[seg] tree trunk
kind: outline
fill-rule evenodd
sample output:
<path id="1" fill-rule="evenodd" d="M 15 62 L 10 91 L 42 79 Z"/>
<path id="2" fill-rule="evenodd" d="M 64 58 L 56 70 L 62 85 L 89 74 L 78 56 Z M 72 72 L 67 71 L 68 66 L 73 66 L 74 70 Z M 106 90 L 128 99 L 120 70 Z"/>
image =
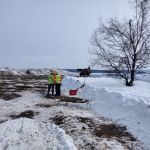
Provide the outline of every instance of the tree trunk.
<path id="1" fill-rule="evenodd" d="M 128 81 L 130 82 L 126 82 L 126 86 L 133 86 L 133 81 Z"/>
<path id="2" fill-rule="evenodd" d="M 133 83 L 135 76 L 135 71 L 133 69 L 131 72 L 131 80 Z"/>
<path id="3" fill-rule="evenodd" d="M 133 80 L 128 81 L 127 79 L 126 81 L 126 86 L 133 86 Z"/>

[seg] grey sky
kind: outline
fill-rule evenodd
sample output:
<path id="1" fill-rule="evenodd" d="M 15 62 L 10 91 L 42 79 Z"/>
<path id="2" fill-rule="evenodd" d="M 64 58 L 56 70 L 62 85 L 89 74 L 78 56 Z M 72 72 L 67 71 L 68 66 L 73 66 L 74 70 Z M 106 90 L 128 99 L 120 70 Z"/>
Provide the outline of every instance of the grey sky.
<path id="1" fill-rule="evenodd" d="M 50 67 L 65 68 L 76 68 L 85 67 L 90 64 L 89 60 L 90 56 L 88 53 L 88 49 L 90 46 L 89 42 L 92 34 L 99 22 L 99 18 L 102 18 L 104 20 L 112 16 L 118 16 L 119 18 L 123 18 L 130 15 L 130 7 L 127 0 L 0 0 L 0 67 L 9 66 L 7 67 L 24 68 L 29 68 L 27 67 L 35 68 Z"/>

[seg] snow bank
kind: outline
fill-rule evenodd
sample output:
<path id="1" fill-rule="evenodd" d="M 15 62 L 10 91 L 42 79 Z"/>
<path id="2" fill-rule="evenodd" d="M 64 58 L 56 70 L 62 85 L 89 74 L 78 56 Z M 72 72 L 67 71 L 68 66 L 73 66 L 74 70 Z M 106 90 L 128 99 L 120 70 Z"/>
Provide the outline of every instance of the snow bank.
<path id="1" fill-rule="evenodd" d="M 140 140 L 150 149 L 150 140 L 149 142 L 150 136 L 150 110 L 149 106 L 150 102 L 150 94 L 149 90 L 150 88 L 150 84 L 145 82 L 139 81 L 137 81 L 135 86 L 131 87 L 127 87 L 119 80 L 118 80 L 111 78 L 105 77 L 103 77 L 99 78 L 86 78 L 86 86 L 79 90 L 78 92 L 78 96 L 86 99 L 93 100 L 92 103 L 92 108 L 101 115 L 114 119 L 112 120 L 127 126 L 128 130 L 132 132 Z M 83 82 L 83 78 L 75 78 L 67 77 L 65 78 L 63 88 L 68 88 L 73 85 L 75 87 L 79 86 L 79 82 L 80 80 L 82 84 Z"/>
<path id="2" fill-rule="evenodd" d="M 150 82 L 150 74 L 144 74 L 142 75 L 138 75 L 137 74 L 136 79 L 147 82 Z"/>
<path id="3" fill-rule="evenodd" d="M 58 68 L 52 68 L 48 69 L 50 68 L 35 69 L 27 68 L 29 69 L 18 69 L 3 67 L 5 68 L 0 68 L 0 71 L 7 73 L 13 74 L 16 75 L 26 75 L 27 73 L 28 72 L 34 75 L 48 75 L 50 72 L 50 70 L 54 70 L 63 75 L 69 74 L 69 72 L 62 70 Z"/>
<path id="4" fill-rule="evenodd" d="M 25 118 L 21 118 L 19 119 L 13 120 L 0 124 L 0 149 L 4 149 L 15 150 L 19 149 L 20 150 L 45 150 L 49 149 L 58 150 L 56 149 L 65 150 L 76 150 L 75 145 L 74 147 L 73 140 L 67 135 L 66 135 L 64 131 L 53 124 L 40 123 L 34 120 Z"/>
<path id="5" fill-rule="evenodd" d="M 0 68 L 0 71 L 13 74 L 16 75 L 20 75 L 25 74 L 25 71 L 27 70 L 23 69 L 15 69 L 11 68 L 11 69 L 7 67 L 2 67 L 4 68 Z"/>

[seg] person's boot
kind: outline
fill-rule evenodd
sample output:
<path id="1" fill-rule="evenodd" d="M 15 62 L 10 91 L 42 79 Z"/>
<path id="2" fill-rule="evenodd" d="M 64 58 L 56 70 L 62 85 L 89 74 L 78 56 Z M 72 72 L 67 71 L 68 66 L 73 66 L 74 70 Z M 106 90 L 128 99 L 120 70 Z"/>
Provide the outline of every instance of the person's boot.
<path id="1" fill-rule="evenodd" d="M 47 92 L 46 97 L 49 97 L 49 94 Z"/>

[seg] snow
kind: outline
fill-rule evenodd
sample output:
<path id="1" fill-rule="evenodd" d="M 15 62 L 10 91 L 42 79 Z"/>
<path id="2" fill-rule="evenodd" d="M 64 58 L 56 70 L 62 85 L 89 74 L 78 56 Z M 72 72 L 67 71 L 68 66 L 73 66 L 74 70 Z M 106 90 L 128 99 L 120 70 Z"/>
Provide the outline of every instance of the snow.
<path id="1" fill-rule="evenodd" d="M 95 113 L 100 114 L 97 116 L 102 116 L 107 117 L 113 120 L 113 122 L 121 124 L 127 126 L 128 131 L 129 131 L 141 141 L 144 143 L 145 147 L 144 149 L 146 150 L 150 149 L 150 95 L 149 88 L 150 90 L 150 85 L 148 76 L 138 76 L 133 87 L 126 87 L 123 81 L 113 78 L 104 76 L 83 78 L 79 77 L 72 77 L 76 74 L 71 74 L 66 71 L 62 71 L 61 69 L 54 69 L 65 76 L 62 85 L 62 94 L 69 96 L 69 90 L 80 88 L 85 82 L 86 84 L 83 88 L 79 89 L 77 93 L 77 97 L 90 100 L 88 106 L 85 104 L 67 104 L 66 106 L 63 104 L 58 104 L 59 99 L 54 101 L 51 98 L 49 102 L 40 95 L 40 94 L 28 92 L 18 93 L 22 96 L 8 101 L 0 100 L 0 150 L 6 149 L 13 150 L 20 149 L 18 150 L 32 149 L 43 150 L 49 149 L 72 150 L 76 149 L 84 144 L 84 139 L 87 143 L 92 141 L 96 146 L 96 139 L 93 138 L 89 130 L 83 131 L 86 132 L 82 135 L 82 127 L 86 126 L 86 124 L 80 125 L 76 119 L 76 117 L 87 117 L 96 118 Z M 109 140 L 104 138 L 99 141 L 97 145 L 97 149 L 101 148 L 104 149 L 116 150 L 116 149 L 120 150 L 124 149 L 123 145 L 114 139 Z M 39 115 L 35 115 L 33 119 L 21 118 L 13 120 L 10 120 L 10 115 L 17 114 L 27 110 L 32 110 Z M 67 116 L 68 121 L 65 125 L 59 126 L 59 127 L 49 120 L 57 115 L 62 115 Z M 21 70 L 5 68 L 0 69 L 0 70 L 6 72 L 11 73 L 18 75 L 25 74 L 25 70 Z M 50 70 L 48 69 L 31 69 L 31 72 L 36 75 L 44 74 L 48 74 Z M 66 130 L 71 130 L 74 129 L 78 129 L 78 135 L 74 134 L 70 135 L 65 133 Z M 37 103 L 38 104 L 53 105 L 53 107 L 45 108 L 38 107 Z M 17 86 L 21 86 L 25 84 L 22 83 L 16 83 Z M 77 139 L 78 137 L 83 138 L 83 140 Z M 45 80 L 41 80 L 38 82 L 45 82 Z M 32 86 L 32 81 L 30 82 L 31 86 Z M 69 121 L 69 117 L 71 118 Z"/>
<path id="2" fill-rule="evenodd" d="M 58 149 L 63 150 L 76 150 L 76 148 L 71 137 L 66 134 L 65 131 L 49 121 L 49 113 L 53 113 L 62 110 L 63 112 L 63 107 L 59 109 L 59 107 L 52 109 L 47 108 L 49 109 L 47 111 L 43 109 L 36 107 L 36 104 L 48 102 L 39 95 L 40 94 L 28 92 L 24 92 L 22 93 L 18 93 L 22 95 L 23 96 L 9 101 L 5 101 L 1 99 L 0 100 L 0 122 L 5 122 L 0 124 L 0 150 L 3 150 L 7 148 L 9 150 L 27 150 L 25 149 L 34 150 L 32 149 L 41 150 L 45 150 L 49 149 L 58 150 Z M 40 112 L 40 115 L 35 119 L 19 118 L 21 119 L 10 120 L 10 115 L 17 114 L 21 112 L 27 111 L 28 110 L 32 110 L 36 113 Z"/>
<path id="3" fill-rule="evenodd" d="M 75 145 L 74 147 L 73 141 L 70 137 L 66 135 L 64 131 L 57 126 L 53 124 L 51 124 L 41 123 L 31 119 L 23 118 L 19 118 L 21 119 L 11 120 L 4 123 L 0 124 L 0 149 L 2 150 L 6 149 L 13 150 L 29 150 L 40 149 L 44 150 L 51 149 L 58 150 L 56 149 L 67 150 L 76 150 Z"/>
<path id="4" fill-rule="evenodd" d="M 118 141 L 116 145 L 116 140 L 110 141 L 105 140 L 107 139 L 103 139 L 101 142 L 102 145 L 101 148 L 103 150 L 107 149 L 105 150 L 109 149 L 120 150 L 124 149 L 120 143 Z"/>
<path id="5" fill-rule="evenodd" d="M 150 108 L 149 109 L 150 103 L 150 95 L 149 88 L 150 90 L 150 85 L 149 83 L 137 80 L 134 85 L 133 87 L 126 87 L 123 82 L 123 81 L 116 79 L 108 77 L 101 77 L 99 78 L 86 78 L 85 80 L 86 84 L 83 88 L 78 91 L 78 95 L 77 96 L 87 99 L 91 100 L 91 104 L 93 109 L 98 113 L 106 117 L 112 118 L 113 121 L 118 123 L 121 124 L 126 125 L 129 131 L 145 144 L 145 150 L 148 146 L 148 149 L 150 149 Z M 64 80 L 63 85 L 63 89 L 68 89 L 69 91 L 72 85 L 75 89 L 84 82 L 84 78 L 66 77 Z M 70 84 L 69 86 L 69 82 L 70 80 Z M 80 85 L 79 83 L 80 80 Z"/>
<path id="6" fill-rule="evenodd" d="M 23 96 L 9 101 L 5 101 L 0 98 L 0 122 L 4 122 L 0 124 L 0 150 L 8 149 L 9 150 L 27 150 L 25 149 L 34 150 L 32 149 L 40 150 L 44 150 L 51 149 L 56 150 L 58 149 L 63 150 L 67 150 L 72 149 L 70 150 L 78 149 L 75 147 L 84 147 L 84 143 L 93 143 L 93 146 L 97 147 L 96 150 L 100 147 L 104 149 L 106 148 L 109 150 L 124 149 L 123 145 L 114 139 L 105 139 L 107 138 L 102 139 L 97 143 L 98 138 L 94 139 L 93 135 L 91 135 L 87 125 L 79 122 L 75 117 L 92 118 L 96 118 L 96 114 L 90 111 L 90 108 L 84 104 L 74 104 L 60 105 L 63 104 L 57 100 L 43 98 L 40 94 L 28 92 L 23 91 L 25 92 L 19 93 Z M 26 112 L 24 111 L 31 110 L 36 114 L 33 119 L 21 118 L 13 120 L 10 120 L 10 115 L 17 115 L 21 112 Z M 59 127 L 55 125 L 51 122 L 50 118 L 54 118 L 56 116 L 62 116 L 60 115 L 67 116 L 67 120 L 65 120 L 65 124 Z M 78 130 L 73 134 L 69 135 L 65 133 L 66 129 L 67 131 Z M 111 123 L 111 120 L 106 121 L 100 120 L 101 123 Z M 49 105 L 54 107 L 39 107 L 39 105 Z M 83 132 L 83 127 L 88 129 Z M 60 104 L 58 106 L 58 101 Z"/>
<path id="7" fill-rule="evenodd" d="M 60 69 L 61 68 L 52 68 L 48 69 L 50 68 L 35 69 L 27 68 L 29 69 L 17 69 L 13 68 L 12 70 L 12 68 L 4 67 L 2 68 L 0 68 L 0 71 L 7 73 L 9 73 L 15 75 L 27 75 L 27 71 L 28 71 L 33 75 L 47 75 L 52 71 L 50 70 L 54 70 L 62 75 L 79 76 L 77 75 L 80 73 L 75 73 Z"/>

